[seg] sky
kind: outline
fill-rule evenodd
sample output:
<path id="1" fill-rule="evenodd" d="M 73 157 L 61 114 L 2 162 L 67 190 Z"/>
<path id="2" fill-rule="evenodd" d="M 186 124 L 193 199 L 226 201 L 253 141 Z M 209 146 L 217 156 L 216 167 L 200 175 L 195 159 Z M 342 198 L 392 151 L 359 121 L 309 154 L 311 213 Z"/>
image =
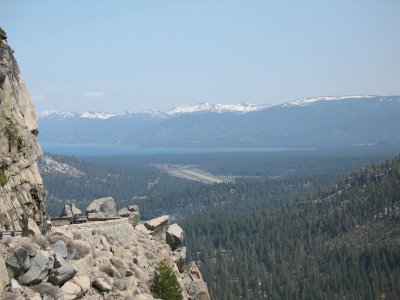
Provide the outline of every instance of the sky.
<path id="1" fill-rule="evenodd" d="M 108 112 L 157 110 L 166 111 L 180 105 L 208 102 L 228 104 L 245 102 L 263 104 L 276 104 L 307 97 L 346 95 L 400 95 L 400 0 L 317 0 L 247 1 L 223 0 L 149 0 L 135 1 L 69 0 L 47 1 L 1 0 L 0 26 L 7 31 L 9 45 L 13 48 L 24 79 L 37 110 L 81 111 L 99 111 Z"/>

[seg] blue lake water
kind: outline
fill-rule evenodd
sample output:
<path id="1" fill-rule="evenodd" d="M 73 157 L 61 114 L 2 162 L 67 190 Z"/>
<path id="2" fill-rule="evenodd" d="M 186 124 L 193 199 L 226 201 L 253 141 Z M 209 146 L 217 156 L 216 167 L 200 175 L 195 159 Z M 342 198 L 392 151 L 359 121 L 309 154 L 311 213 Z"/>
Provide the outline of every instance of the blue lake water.
<path id="1" fill-rule="evenodd" d="M 315 149 L 295 148 L 143 148 L 130 145 L 110 144 L 70 144 L 48 143 L 42 143 L 41 146 L 44 151 L 55 154 L 79 156 L 91 156 L 114 155 L 135 155 L 158 154 L 175 154 L 198 153 L 244 152 L 277 152 L 288 151 L 313 150 Z"/>

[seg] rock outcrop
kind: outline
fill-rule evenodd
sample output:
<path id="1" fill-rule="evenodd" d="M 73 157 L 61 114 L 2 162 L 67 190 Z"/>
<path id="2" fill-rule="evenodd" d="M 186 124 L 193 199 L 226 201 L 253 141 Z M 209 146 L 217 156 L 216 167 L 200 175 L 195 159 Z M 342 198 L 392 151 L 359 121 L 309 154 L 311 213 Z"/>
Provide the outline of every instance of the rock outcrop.
<path id="1" fill-rule="evenodd" d="M 44 218 L 44 203 L 45 191 L 43 187 L 36 160 L 41 153 L 37 138 L 38 130 L 36 120 L 36 114 L 26 87 L 20 73 L 18 65 L 13 55 L 13 51 L 7 43 L 5 34 L 0 37 L 0 230 L 21 230 L 28 217 L 38 224 L 42 223 Z"/>
<path id="2" fill-rule="evenodd" d="M 16 294 L 23 297 L 37 293 L 38 299 L 53 299 L 55 294 L 60 299 L 155 299 L 152 295 L 152 286 L 156 267 L 161 261 L 165 261 L 171 266 L 182 289 L 182 300 L 210 300 L 207 287 L 194 261 L 185 267 L 186 248 L 178 248 L 173 252 L 166 240 L 162 241 L 153 237 L 150 232 L 146 233 L 134 228 L 127 218 L 125 219 L 95 222 L 98 226 L 85 235 L 81 233 L 87 231 L 89 223 L 64 226 L 61 230 L 70 234 L 51 233 L 46 236 L 33 236 L 21 238 L 9 239 L 6 247 L 2 247 L 2 251 L 8 254 L 5 265 L 0 263 L 0 275 L 4 272 L 6 276 L 0 277 L 0 286 L 5 290 L 0 298 Z M 21 290 L 12 286 L 9 282 L 14 282 L 14 286 L 22 286 Z M 4 270 L 6 265 L 10 278 Z M 114 234 L 120 232 L 125 231 L 124 235 Z"/>
<path id="3" fill-rule="evenodd" d="M 62 217 L 72 217 L 77 214 L 81 214 L 83 212 L 73 203 L 68 203 L 64 205 L 63 212 L 61 216 Z"/>
<path id="4" fill-rule="evenodd" d="M 116 205 L 115 202 L 112 197 L 107 197 L 103 198 L 97 199 L 90 203 L 86 210 L 86 214 L 88 218 L 89 219 L 104 218 L 117 217 Z"/>
<path id="5" fill-rule="evenodd" d="M 133 226 L 135 226 L 139 224 L 140 220 L 140 214 L 139 207 L 136 205 L 131 205 L 127 207 L 125 207 L 123 208 L 118 211 L 118 216 L 123 217 L 129 218 L 129 219 Z"/>

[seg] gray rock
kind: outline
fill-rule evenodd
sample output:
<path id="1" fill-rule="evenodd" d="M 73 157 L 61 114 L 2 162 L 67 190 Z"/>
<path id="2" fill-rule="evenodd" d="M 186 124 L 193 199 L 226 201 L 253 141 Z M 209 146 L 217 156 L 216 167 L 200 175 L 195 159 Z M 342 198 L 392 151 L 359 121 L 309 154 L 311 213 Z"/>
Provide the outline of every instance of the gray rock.
<path id="1" fill-rule="evenodd" d="M 82 276 L 76 275 L 71 281 L 76 284 L 80 287 L 83 294 L 84 294 L 89 291 L 90 287 L 90 280 L 88 276 L 80 275 Z"/>
<path id="2" fill-rule="evenodd" d="M 168 214 L 163 216 L 159 217 L 151 220 L 144 223 L 144 225 L 147 229 L 151 231 L 151 235 L 160 240 L 164 240 L 165 242 L 165 234 L 169 226 L 169 222 L 170 222 Z"/>
<path id="3" fill-rule="evenodd" d="M 182 228 L 177 224 L 176 223 L 168 227 L 166 234 L 166 238 L 167 244 L 171 247 L 172 251 L 176 250 L 182 243 L 184 237 Z"/>
<path id="4" fill-rule="evenodd" d="M 51 246 L 51 247 L 57 255 L 62 256 L 60 257 L 67 258 L 68 256 L 68 254 L 67 247 L 64 241 L 60 240 L 58 240 L 58 241 Z"/>
<path id="5" fill-rule="evenodd" d="M 0 255 L 0 294 L 3 292 L 4 288 L 8 285 L 10 281 L 6 266 L 4 261 L 2 257 Z"/>
<path id="6" fill-rule="evenodd" d="M 80 287 L 80 286 L 73 282 L 69 281 L 65 283 L 61 288 L 63 295 L 63 299 L 66 300 L 71 300 L 78 299 L 80 298 L 82 294 L 82 290 Z"/>
<path id="7" fill-rule="evenodd" d="M 210 300 L 210 297 L 208 291 L 207 285 L 204 281 L 196 280 L 191 282 L 187 290 L 187 291 L 191 298 L 189 299 L 196 300 Z"/>
<path id="8" fill-rule="evenodd" d="M 139 212 L 139 206 L 137 205 L 130 205 L 129 207 L 128 205 L 128 210 L 132 212 Z"/>
<path id="9" fill-rule="evenodd" d="M 23 227 L 23 231 L 22 235 L 25 236 L 29 237 L 30 236 L 36 236 L 41 235 L 41 233 L 40 229 L 34 220 L 30 218 L 29 217 L 27 223 Z"/>
<path id="10" fill-rule="evenodd" d="M 189 295 L 189 299 L 194 300 L 210 300 L 207 284 L 203 281 L 202 276 L 197 266 L 194 262 L 191 262 L 188 267 L 188 270 L 184 274 L 183 278 L 182 278 L 184 289 Z"/>
<path id="11" fill-rule="evenodd" d="M 22 291 L 22 289 L 18 282 L 16 281 L 18 280 L 12 279 L 11 280 L 11 288 L 14 289 L 21 291 Z"/>
<path id="12" fill-rule="evenodd" d="M 39 298 L 37 299 L 50 300 L 58 300 L 62 299 L 62 293 L 61 289 L 57 286 L 53 286 L 52 284 L 48 283 L 39 283 L 41 284 L 31 286 L 32 289 L 38 293 L 39 293 Z"/>
<path id="13" fill-rule="evenodd" d="M 60 286 L 67 281 L 71 279 L 77 274 L 78 270 L 76 266 L 72 264 L 65 264 L 57 269 L 53 269 L 50 274 L 48 278 L 48 282 L 52 283 L 54 285 L 58 285 Z"/>
<path id="14" fill-rule="evenodd" d="M 96 199 L 87 207 L 86 212 L 88 218 L 102 218 L 113 217 L 117 217 L 116 205 L 115 202 L 112 197 L 106 197 L 104 198 Z"/>
<path id="15" fill-rule="evenodd" d="M 42 281 L 47 275 L 49 270 L 50 256 L 50 254 L 46 251 L 42 250 L 38 250 L 35 256 L 32 261 L 31 267 L 29 269 L 25 274 L 21 276 L 19 281 L 24 285 L 28 285 L 38 283 Z"/>
<path id="16" fill-rule="evenodd" d="M 97 277 L 91 284 L 100 290 L 104 292 L 108 292 L 111 291 L 111 285 L 107 283 L 105 279 L 101 277 Z"/>
<path id="17" fill-rule="evenodd" d="M 167 215 L 163 215 L 165 216 L 158 217 L 151 220 L 145 222 L 144 224 L 147 229 L 153 231 L 161 227 L 165 227 L 169 225 L 169 216 Z"/>
<path id="18" fill-rule="evenodd" d="M 76 207 L 74 203 L 68 203 L 64 205 L 63 213 L 62 213 L 61 217 L 72 217 L 76 214 L 80 214 L 83 212 L 78 208 Z"/>
<path id="19" fill-rule="evenodd" d="M 186 247 L 181 247 L 172 252 L 172 260 L 177 266 L 179 271 L 182 272 L 184 271 L 185 262 L 186 260 L 186 255 L 187 251 Z"/>
<path id="20" fill-rule="evenodd" d="M 129 207 L 133 207 L 131 206 L 130 206 L 127 208 L 125 207 L 118 211 L 118 216 L 122 217 L 126 217 L 129 218 L 131 224 L 134 226 L 138 225 L 140 221 L 140 214 L 138 210 L 139 209 L 135 210 L 137 208 L 133 208 L 129 209 Z"/>
<path id="21" fill-rule="evenodd" d="M 29 258 L 29 252 L 25 248 L 19 247 L 14 251 L 13 255 L 9 256 L 6 260 L 6 264 L 8 269 L 10 270 L 14 277 L 17 277 L 27 270 L 31 267 L 31 262 Z"/>

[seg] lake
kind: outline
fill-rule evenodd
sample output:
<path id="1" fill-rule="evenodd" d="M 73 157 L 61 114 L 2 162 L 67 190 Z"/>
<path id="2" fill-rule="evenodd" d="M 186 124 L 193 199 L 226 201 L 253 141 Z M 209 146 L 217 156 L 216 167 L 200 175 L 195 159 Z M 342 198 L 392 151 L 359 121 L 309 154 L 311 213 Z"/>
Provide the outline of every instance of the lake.
<path id="1" fill-rule="evenodd" d="M 311 148 L 143 148 L 131 145 L 109 144 L 71 144 L 49 143 L 42 143 L 41 146 L 44 151 L 54 154 L 80 156 L 91 156 L 114 155 L 135 155 L 158 154 L 174 154 L 197 153 L 245 152 L 272 152 L 293 151 L 316 150 Z"/>

